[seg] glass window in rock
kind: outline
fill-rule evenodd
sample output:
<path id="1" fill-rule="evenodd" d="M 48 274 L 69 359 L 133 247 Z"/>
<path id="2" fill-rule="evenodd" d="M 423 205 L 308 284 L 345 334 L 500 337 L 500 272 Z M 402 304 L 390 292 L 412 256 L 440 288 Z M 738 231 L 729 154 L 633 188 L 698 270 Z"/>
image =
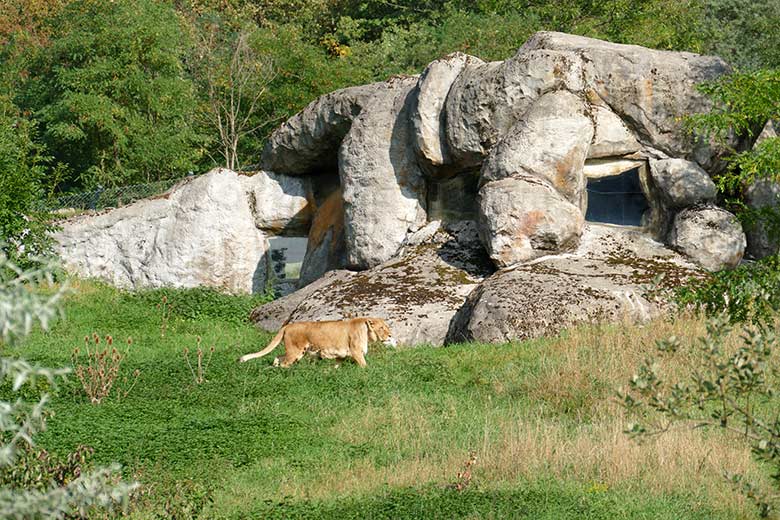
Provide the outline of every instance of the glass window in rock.
<path id="1" fill-rule="evenodd" d="M 450 222 L 462 220 L 477 220 L 477 209 L 478 175 L 474 173 L 464 173 L 452 178 L 438 181 L 431 181 L 428 185 L 428 197 L 427 201 L 429 220 L 441 220 L 445 222 Z"/>
<path id="2" fill-rule="evenodd" d="M 625 226 L 641 227 L 646 225 L 646 214 L 651 208 L 643 188 L 642 176 L 645 169 L 644 163 L 623 171 L 616 171 L 622 166 L 618 163 L 603 168 L 609 163 L 602 163 L 598 169 L 591 168 L 590 175 L 586 166 L 587 188 L 587 209 L 585 217 L 587 221 L 591 222 Z"/>
<path id="3" fill-rule="evenodd" d="M 274 237 L 268 239 L 269 246 L 267 254 L 267 274 L 277 293 L 284 295 L 296 290 L 300 272 L 307 246 L 307 237 Z"/>

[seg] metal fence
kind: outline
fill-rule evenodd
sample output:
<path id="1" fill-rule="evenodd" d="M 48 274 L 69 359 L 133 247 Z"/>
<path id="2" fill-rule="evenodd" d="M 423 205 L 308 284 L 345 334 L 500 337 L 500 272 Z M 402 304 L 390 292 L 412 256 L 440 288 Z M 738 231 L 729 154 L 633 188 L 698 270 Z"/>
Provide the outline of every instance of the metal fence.
<path id="1" fill-rule="evenodd" d="M 67 194 L 41 202 L 38 209 L 50 211 L 65 210 L 69 209 L 76 210 L 98 210 L 126 205 L 138 200 L 155 196 L 164 193 L 183 178 L 177 178 L 144 184 L 130 185 L 112 188 L 105 188 L 98 186 L 94 191 Z"/>

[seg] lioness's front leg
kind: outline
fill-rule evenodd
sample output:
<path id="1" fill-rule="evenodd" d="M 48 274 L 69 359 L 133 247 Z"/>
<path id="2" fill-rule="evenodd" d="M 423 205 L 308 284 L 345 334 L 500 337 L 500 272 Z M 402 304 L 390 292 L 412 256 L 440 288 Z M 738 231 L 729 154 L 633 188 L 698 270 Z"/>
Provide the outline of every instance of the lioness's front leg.
<path id="1" fill-rule="evenodd" d="M 360 337 L 361 335 L 350 337 L 349 346 L 350 355 L 360 367 L 366 367 L 367 365 L 365 360 L 364 353 L 367 349 L 367 337 Z"/>

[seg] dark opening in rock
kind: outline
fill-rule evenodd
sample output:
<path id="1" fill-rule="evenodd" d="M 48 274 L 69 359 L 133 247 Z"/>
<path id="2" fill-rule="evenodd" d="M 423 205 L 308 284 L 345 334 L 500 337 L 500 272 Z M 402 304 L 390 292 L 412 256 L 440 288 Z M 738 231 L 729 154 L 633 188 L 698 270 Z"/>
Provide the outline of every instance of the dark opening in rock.
<path id="1" fill-rule="evenodd" d="M 428 182 L 427 199 L 427 207 L 429 220 L 440 220 L 444 222 L 453 222 L 463 220 L 477 220 L 478 173 L 468 172 L 449 179 Z"/>
<path id="2" fill-rule="evenodd" d="M 275 292 L 282 295 L 288 294 L 296 289 L 308 241 L 307 237 L 273 237 L 268 239 L 269 248 L 267 254 L 268 269 L 267 274 L 267 279 L 272 281 Z"/>
<path id="3" fill-rule="evenodd" d="M 646 214 L 651 208 L 642 185 L 640 167 L 635 167 L 614 175 L 607 175 L 595 177 L 589 177 L 587 183 L 587 202 L 586 221 L 610 224 L 616 225 L 641 227 L 646 225 Z"/>

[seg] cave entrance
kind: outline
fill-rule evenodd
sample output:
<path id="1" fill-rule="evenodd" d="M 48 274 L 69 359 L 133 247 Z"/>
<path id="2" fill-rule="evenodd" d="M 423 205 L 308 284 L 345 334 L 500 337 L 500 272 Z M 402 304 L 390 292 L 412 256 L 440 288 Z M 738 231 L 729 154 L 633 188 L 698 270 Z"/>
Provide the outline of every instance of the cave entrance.
<path id="1" fill-rule="evenodd" d="M 301 268 L 306 251 L 308 241 L 308 237 L 272 237 L 268 239 L 267 264 L 267 280 L 271 280 L 275 293 L 283 296 L 292 292 L 296 289 L 300 276 Z"/>
<path id="2" fill-rule="evenodd" d="M 595 160 L 586 162 L 584 173 L 587 180 L 587 206 L 585 218 L 589 222 L 646 229 L 652 227 L 654 208 L 648 184 L 647 165 L 646 161 L 619 159 L 615 160 Z"/>

